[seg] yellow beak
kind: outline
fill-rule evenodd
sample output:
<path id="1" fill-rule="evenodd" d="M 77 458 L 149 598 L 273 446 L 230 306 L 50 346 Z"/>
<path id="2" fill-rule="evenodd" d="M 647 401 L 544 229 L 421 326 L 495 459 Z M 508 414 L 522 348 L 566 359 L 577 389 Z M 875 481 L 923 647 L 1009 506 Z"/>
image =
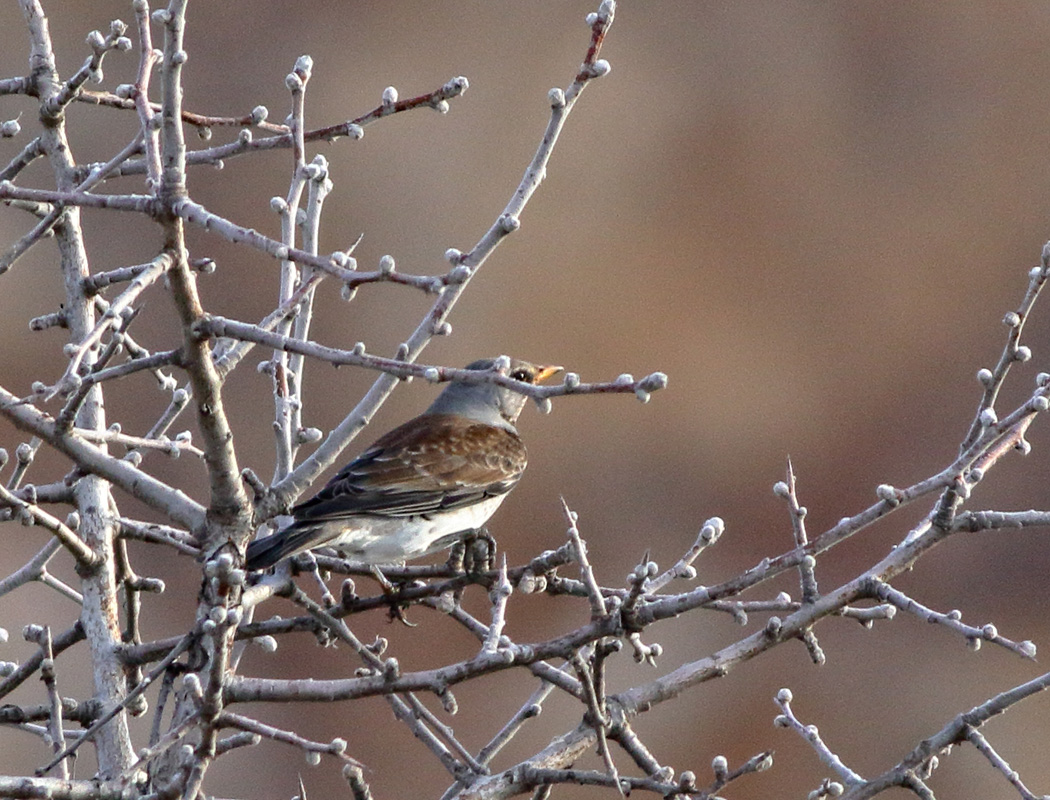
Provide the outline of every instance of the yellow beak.
<path id="1" fill-rule="evenodd" d="M 549 365 L 551 366 L 538 366 L 535 381 L 538 384 L 550 377 L 562 371 L 564 368 L 561 366 Z"/>

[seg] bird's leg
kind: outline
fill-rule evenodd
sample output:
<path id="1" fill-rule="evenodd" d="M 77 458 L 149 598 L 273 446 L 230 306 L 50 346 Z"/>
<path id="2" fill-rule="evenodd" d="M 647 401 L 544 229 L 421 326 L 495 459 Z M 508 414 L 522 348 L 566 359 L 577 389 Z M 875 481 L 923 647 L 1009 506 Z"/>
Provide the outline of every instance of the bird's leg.
<path id="1" fill-rule="evenodd" d="M 497 547 L 494 539 L 488 532 L 486 527 L 475 529 L 467 529 L 456 534 L 452 544 L 446 566 L 453 574 L 460 575 L 470 574 L 476 577 L 493 568 L 494 557 Z"/>
<path id="2" fill-rule="evenodd" d="M 378 566 L 372 565 L 370 571 L 372 575 L 379 584 L 389 603 L 389 617 L 391 621 L 397 619 L 408 627 L 417 627 L 417 625 L 408 621 L 404 613 L 409 605 L 401 600 L 400 587 L 395 586 L 381 571 Z"/>
<path id="3" fill-rule="evenodd" d="M 476 574 L 475 567 L 477 554 L 475 545 L 479 536 L 479 530 L 485 529 L 466 529 L 458 534 L 451 548 L 449 557 L 446 563 L 447 567 L 456 575 Z"/>
<path id="4" fill-rule="evenodd" d="M 497 548 L 496 542 L 485 527 L 470 531 L 464 538 L 464 568 L 465 572 L 474 576 L 479 576 L 492 569 Z"/>
<path id="5" fill-rule="evenodd" d="M 455 541 L 450 550 L 449 556 L 446 563 L 446 567 L 455 575 L 464 574 L 464 564 L 466 553 L 466 543 L 465 538 L 460 538 Z"/>

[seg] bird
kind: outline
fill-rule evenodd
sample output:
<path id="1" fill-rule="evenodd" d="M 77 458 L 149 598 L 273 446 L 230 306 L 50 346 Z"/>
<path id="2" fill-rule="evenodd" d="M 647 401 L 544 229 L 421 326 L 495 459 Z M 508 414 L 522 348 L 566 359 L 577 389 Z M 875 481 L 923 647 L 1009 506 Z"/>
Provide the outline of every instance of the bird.
<path id="1" fill-rule="evenodd" d="M 528 398 L 510 389 L 493 383 L 450 383 L 423 413 L 388 432 L 338 472 L 320 492 L 291 509 L 292 522 L 275 533 L 249 543 L 244 566 L 251 571 L 266 569 L 293 555 L 322 546 L 332 547 L 345 557 L 374 567 L 396 564 L 442 550 L 484 525 L 520 479 L 527 463 L 527 450 L 514 426 Z M 510 358 L 507 375 L 526 384 L 537 384 L 563 369 L 559 366 L 542 366 Z M 493 371 L 507 362 L 505 357 L 476 360 L 465 367 L 469 370 Z"/>

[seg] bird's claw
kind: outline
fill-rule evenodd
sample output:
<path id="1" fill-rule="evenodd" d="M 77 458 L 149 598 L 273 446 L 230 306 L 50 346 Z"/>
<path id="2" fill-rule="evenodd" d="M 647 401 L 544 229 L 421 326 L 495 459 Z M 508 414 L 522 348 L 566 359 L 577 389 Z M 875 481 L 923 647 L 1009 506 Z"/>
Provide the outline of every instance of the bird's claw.
<path id="1" fill-rule="evenodd" d="M 497 549 L 497 543 L 485 527 L 467 533 L 458 546 L 462 547 L 462 555 L 460 568 L 464 574 L 479 576 L 492 569 Z"/>
<path id="2" fill-rule="evenodd" d="M 404 614 L 409 605 L 401 599 L 400 587 L 396 586 L 388 579 L 383 574 L 378 567 L 372 566 L 370 570 L 373 576 L 379 584 L 389 603 L 388 614 L 390 621 L 398 620 L 407 627 L 417 627 L 418 625 L 407 620 Z"/>

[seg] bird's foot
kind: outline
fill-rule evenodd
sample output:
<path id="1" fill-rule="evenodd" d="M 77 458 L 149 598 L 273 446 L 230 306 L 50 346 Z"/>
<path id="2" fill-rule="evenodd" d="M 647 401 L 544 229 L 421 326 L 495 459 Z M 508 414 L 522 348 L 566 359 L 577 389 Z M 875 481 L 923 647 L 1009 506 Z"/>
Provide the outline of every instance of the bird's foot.
<path id="1" fill-rule="evenodd" d="M 495 539 L 491 536 L 486 528 L 480 528 L 467 535 L 463 540 L 464 548 L 463 568 L 465 573 L 470 575 L 479 576 L 493 569 L 497 547 Z"/>
<path id="2" fill-rule="evenodd" d="M 496 547 L 496 543 L 494 539 L 485 528 L 465 531 L 461 536 L 452 546 L 446 566 L 453 574 L 479 576 L 492 569 Z"/>
<path id="3" fill-rule="evenodd" d="M 458 539 L 451 547 L 449 556 L 446 562 L 446 567 L 455 575 L 459 575 L 464 573 L 464 564 L 466 552 L 466 544 L 464 539 Z"/>
<path id="4" fill-rule="evenodd" d="M 398 620 L 407 627 L 417 627 L 416 623 L 409 622 L 405 616 L 405 611 L 409 604 L 402 599 L 400 587 L 394 585 L 381 571 L 378 567 L 373 565 L 369 570 L 379 584 L 389 604 L 388 613 L 390 621 Z"/>

